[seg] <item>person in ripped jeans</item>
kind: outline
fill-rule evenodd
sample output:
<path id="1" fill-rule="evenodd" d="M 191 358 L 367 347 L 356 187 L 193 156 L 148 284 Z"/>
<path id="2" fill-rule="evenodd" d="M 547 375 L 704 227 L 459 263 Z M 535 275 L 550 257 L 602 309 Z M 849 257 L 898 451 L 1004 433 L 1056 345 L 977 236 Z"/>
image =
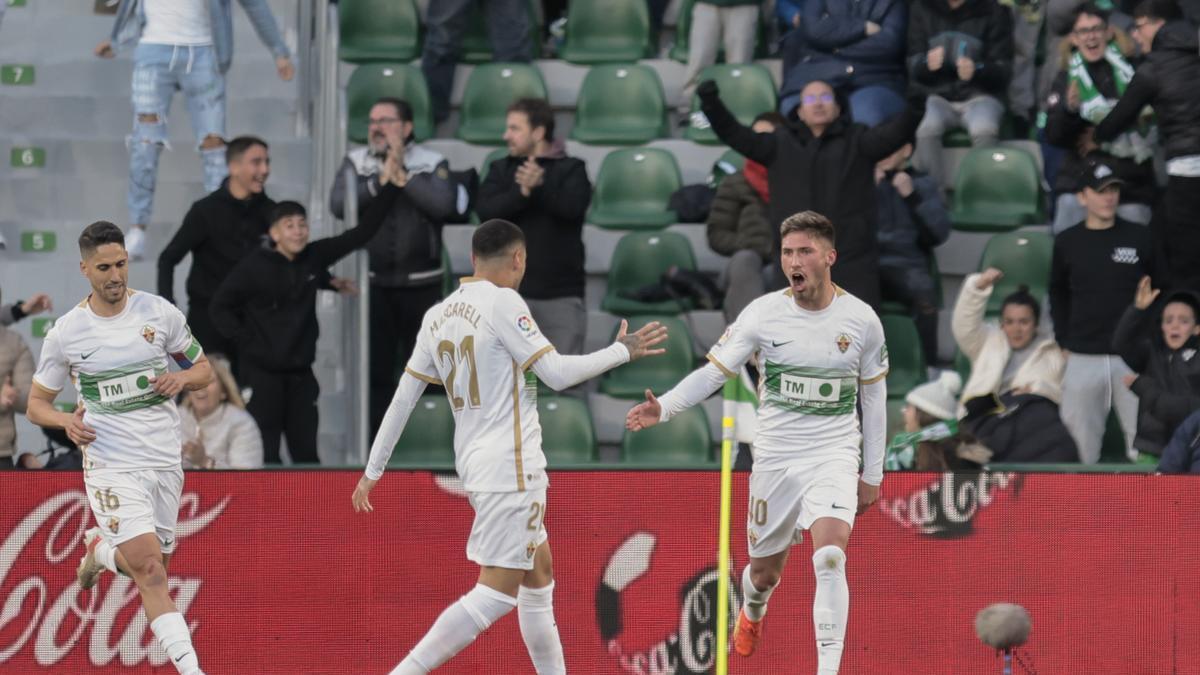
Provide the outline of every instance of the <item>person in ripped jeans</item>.
<path id="1" fill-rule="evenodd" d="M 96 46 L 95 55 L 111 59 L 117 52 L 133 48 L 132 102 L 134 113 L 133 133 L 127 138 L 130 152 L 130 175 L 127 198 L 130 225 L 126 240 L 127 251 L 134 260 L 144 257 L 146 227 L 150 220 L 159 156 L 163 147 L 168 147 L 166 119 L 174 92 L 181 91 L 186 99 L 192 128 L 201 156 L 206 194 L 217 189 L 227 174 L 225 159 L 225 74 L 231 65 L 233 45 L 232 10 L 230 0 L 121 0 L 111 37 Z M 266 0 L 239 0 L 260 38 L 273 54 L 280 79 L 290 81 L 295 73 L 290 54 Z"/>

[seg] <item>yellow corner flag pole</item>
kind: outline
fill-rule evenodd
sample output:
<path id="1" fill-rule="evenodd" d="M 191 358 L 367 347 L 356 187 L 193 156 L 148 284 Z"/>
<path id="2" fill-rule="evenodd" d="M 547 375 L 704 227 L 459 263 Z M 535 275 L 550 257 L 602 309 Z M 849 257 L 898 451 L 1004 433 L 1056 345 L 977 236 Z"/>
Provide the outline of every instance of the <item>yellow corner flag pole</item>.
<path id="1" fill-rule="evenodd" d="M 730 532 L 732 490 L 732 474 L 734 434 L 734 403 L 731 396 L 725 396 L 722 424 L 722 446 L 720 484 L 719 548 L 717 601 L 717 634 L 714 647 L 715 653 L 715 675 L 728 675 L 729 600 Z M 736 381 L 726 382 L 725 388 L 736 386 Z"/>

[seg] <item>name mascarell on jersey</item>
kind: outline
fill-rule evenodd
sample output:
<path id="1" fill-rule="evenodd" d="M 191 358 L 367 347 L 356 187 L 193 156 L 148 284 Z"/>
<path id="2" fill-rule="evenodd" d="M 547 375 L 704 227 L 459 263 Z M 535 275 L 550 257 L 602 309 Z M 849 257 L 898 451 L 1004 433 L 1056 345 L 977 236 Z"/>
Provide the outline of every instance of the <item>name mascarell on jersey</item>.
<path id="1" fill-rule="evenodd" d="M 123 312 L 108 318 L 93 313 L 86 299 L 57 321 L 44 340 L 35 383 L 47 391 L 60 392 L 70 380 L 85 410 L 84 421 L 96 430 L 97 439 L 84 448 L 86 469 L 122 469 L 171 468 L 180 464 L 179 416 L 173 400 L 154 391 L 152 379 L 169 372 L 168 356 L 186 369 L 203 353 L 200 346 L 192 337 L 180 310 L 156 295 L 129 290 Z"/>

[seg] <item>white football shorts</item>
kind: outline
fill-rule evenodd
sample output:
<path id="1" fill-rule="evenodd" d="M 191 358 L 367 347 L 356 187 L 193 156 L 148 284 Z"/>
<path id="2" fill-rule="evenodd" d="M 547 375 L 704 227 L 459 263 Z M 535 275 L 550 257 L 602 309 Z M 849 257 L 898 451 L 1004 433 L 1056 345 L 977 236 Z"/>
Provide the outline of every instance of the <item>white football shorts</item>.
<path id="1" fill-rule="evenodd" d="M 750 479 L 750 500 L 747 515 L 747 536 L 750 556 L 758 558 L 774 555 L 801 541 L 801 532 L 810 528 L 817 519 L 827 517 L 841 519 L 853 527 L 858 501 L 858 466 L 855 457 L 838 457 L 811 464 L 804 464 L 771 471 L 753 470 Z"/>
<path id="2" fill-rule="evenodd" d="M 114 546 L 121 544 L 143 534 L 152 533 L 157 536 L 163 553 L 172 553 L 175 547 L 175 532 L 184 480 L 183 470 L 179 468 L 126 471 L 96 469 L 85 471 L 84 482 L 91 508 L 104 537 Z"/>
<path id="3" fill-rule="evenodd" d="M 466 549 L 467 558 L 480 565 L 525 570 L 533 569 L 535 551 L 548 537 L 544 524 L 546 501 L 546 488 L 516 492 L 474 492 L 468 494 L 475 516 Z"/>

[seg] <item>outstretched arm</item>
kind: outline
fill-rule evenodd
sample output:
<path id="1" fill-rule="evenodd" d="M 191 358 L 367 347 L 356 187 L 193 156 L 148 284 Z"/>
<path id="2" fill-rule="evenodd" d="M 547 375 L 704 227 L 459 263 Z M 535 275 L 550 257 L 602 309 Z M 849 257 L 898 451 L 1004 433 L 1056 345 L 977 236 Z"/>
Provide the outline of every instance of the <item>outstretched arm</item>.
<path id="1" fill-rule="evenodd" d="M 710 362 L 703 367 L 692 372 L 660 399 L 656 399 L 650 389 L 646 390 L 646 400 L 629 411 L 626 421 L 626 428 L 632 431 L 638 431 L 669 420 L 674 415 L 705 400 L 723 386 L 727 378 L 726 374 L 716 363 Z"/>
<path id="2" fill-rule="evenodd" d="M 536 358 L 531 367 L 540 380 L 558 392 L 599 375 L 622 364 L 642 357 L 662 354 L 666 350 L 653 348 L 667 339 L 667 329 L 657 321 L 648 323 L 633 334 L 627 334 L 627 321 L 623 320 L 615 342 L 607 348 L 585 355 L 562 355 L 552 349 Z"/>

